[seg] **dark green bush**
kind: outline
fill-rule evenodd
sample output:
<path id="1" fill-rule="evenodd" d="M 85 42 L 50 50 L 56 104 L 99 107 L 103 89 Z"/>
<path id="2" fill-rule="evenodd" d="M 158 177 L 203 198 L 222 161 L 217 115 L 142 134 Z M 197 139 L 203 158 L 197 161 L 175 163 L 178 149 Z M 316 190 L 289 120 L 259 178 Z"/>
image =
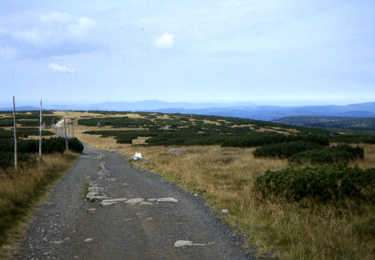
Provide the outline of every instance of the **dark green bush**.
<path id="1" fill-rule="evenodd" d="M 18 160 L 21 164 L 24 163 L 30 163 L 32 160 L 31 154 L 39 152 L 39 140 L 18 140 Z M 14 163 L 14 145 L 13 140 L 0 140 L 0 167 L 4 169 L 13 165 Z M 66 150 L 65 143 L 65 138 L 59 137 L 55 138 L 53 137 L 49 139 L 42 139 L 42 154 L 56 153 L 54 152 L 62 153 Z M 82 143 L 76 138 L 69 138 L 68 141 L 68 146 L 70 151 L 73 151 L 78 153 L 82 153 L 84 147 Z"/>
<path id="2" fill-rule="evenodd" d="M 14 152 L 6 152 L 0 151 L 0 168 L 4 169 L 5 170 L 10 167 L 14 165 Z M 29 155 L 31 154 L 23 153 L 18 153 L 18 158 L 17 158 L 19 166 L 21 167 L 26 163 L 30 164 L 30 163 L 34 162 L 33 158 Z"/>
<path id="3" fill-rule="evenodd" d="M 227 146 L 242 147 L 253 147 L 266 145 L 271 144 L 286 143 L 300 141 L 311 143 L 319 145 L 325 146 L 329 145 L 329 141 L 327 137 L 320 136 L 314 135 L 287 135 L 275 133 L 258 133 L 254 133 L 234 136 L 226 140 L 222 145 L 223 147 Z"/>
<path id="4" fill-rule="evenodd" d="M 265 145 L 256 149 L 254 152 L 254 157 L 259 158 L 257 157 L 289 158 L 294 155 L 308 150 L 317 149 L 321 149 L 324 147 L 323 146 L 316 144 L 308 142 L 300 141 L 296 141 L 294 142 L 284 143 L 280 143 Z"/>
<path id="5" fill-rule="evenodd" d="M 83 144 L 77 139 L 79 138 L 74 137 L 69 139 L 68 140 L 68 144 L 69 150 L 79 153 L 82 153 L 84 148 Z"/>
<path id="6" fill-rule="evenodd" d="M 365 198 L 363 190 L 368 188 L 375 189 L 375 168 L 371 168 L 364 170 L 357 167 L 352 168 L 340 164 L 336 165 L 329 165 L 319 166 L 315 168 L 307 167 L 299 169 L 289 168 L 278 171 L 272 171 L 268 170 L 265 174 L 259 176 L 255 182 L 255 190 L 261 193 L 264 197 L 268 197 L 272 195 L 276 196 L 280 196 L 290 201 L 299 201 L 305 198 L 314 200 L 318 202 L 323 201 L 338 200 L 346 197 L 353 198 Z"/>
<path id="7" fill-rule="evenodd" d="M 318 149 L 310 150 L 293 155 L 289 160 L 289 162 L 294 163 L 300 164 L 304 163 L 321 164 L 325 164 L 343 162 L 347 163 L 349 161 L 358 158 L 364 159 L 364 149 L 358 146 L 354 148 L 350 146 L 346 145 L 339 145 L 337 146 L 330 147 L 323 149 Z"/>

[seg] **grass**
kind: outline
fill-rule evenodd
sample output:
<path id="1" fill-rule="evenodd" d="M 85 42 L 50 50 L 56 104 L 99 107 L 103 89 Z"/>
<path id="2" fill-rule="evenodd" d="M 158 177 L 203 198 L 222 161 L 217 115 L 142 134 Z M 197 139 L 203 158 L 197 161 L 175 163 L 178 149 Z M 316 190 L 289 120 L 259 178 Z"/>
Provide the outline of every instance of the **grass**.
<path id="1" fill-rule="evenodd" d="M 57 181 L 67 170 L 78 156 L 77 154 L 73 154 L 68 152 L 63 155 L 59 154 L 44 155 L 42 161 L 28 167 L 21 168 L 16 172 L 9 170 L 6 172 L 0 169 L 0 247 L 1 245 L 0 256 L 4 257 L 10 247 L 7 243 L 10 239 L 17 238 L 19 224 L 26 220 L 28 215 L 32 209 L 32 205 L 40 199 L 45 193 L 47 187 Z"/>

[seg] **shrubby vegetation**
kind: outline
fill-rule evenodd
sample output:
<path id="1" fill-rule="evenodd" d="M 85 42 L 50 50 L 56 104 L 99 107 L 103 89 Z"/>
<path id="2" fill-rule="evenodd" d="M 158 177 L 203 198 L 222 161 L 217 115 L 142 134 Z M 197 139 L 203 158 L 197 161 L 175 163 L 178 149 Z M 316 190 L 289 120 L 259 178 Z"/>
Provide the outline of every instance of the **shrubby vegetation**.
<path id="1" fill-rule="evenodd" d="M 237 137 L 230 138 L 222 144 L 223 147 L 227 146 L 240 147 L 253 147 L 274 144 L 286 143 L 299 141 L 323 146 L 329 144 L 328 138 L 322 136 L 312 135 L 288 135 L 276 133 L 254 133 L 250 135 L 235 136 Z"/>
<path id="2" fill-rule="evenodd" d="M 254 152 L 254 157 L 258 158 L 259 157 L 268 157 L 284 159 L 285 158 L 289 158 L 296 154 L 309 150 L 317 149 L 321 149 L 325 146 L 318 144 L 308 142 L 300 141 L 292 141 L 294 142 L 284 143 L 286 142 L 273 144 L 265 145 L 256 149 Z"/>
<path id="3" fill-rule="evenodd" d="M 112 117 L 98 118 L 80 119 L 78 120 L 78 124 L 82 125 L 91 126 L 97 126 L 99 122 L 101 126 L 113 126 L 113 128 L 128 127 L 139 128 L 137 127 L 148 125 L 154 125 L 151 120 L 145 119 L 133 118 L 129 118 L 126 116 L 122 117 Z"/>
<path id="4" fill-rule="evenodd" d="M 20 165 L 32 162 L 30 154 L 37 153 L 39 152 L 39 140 L 18 140 L 18 160 L 20 163 Z M 6 169 L 14 164 L 14 144 L 13 140 L 9 139 L 0 139 L 0 168 Z M 58 153 L 64 153 L 65 149 L 65 138 L 59 137 L 53 137 L 48 139 L 42 139 L 42 150 L 43 154 Z M 84 147 L 82 143 L 76 138 L 68 138 L 68 144 L 69 150 L 79 153 L 82 153 Z"/>
<path id="5" fill-rule="evenodd" d="M 17 137 L 27 138 L 29 136 L 39 136 L 39 129 L 37 128 L 17 128 Z M 14 138 L 14 133 L 13 129 L 11 130 L 6 130 L 2 128 L 0 128 L 0 139 Z M 42 130 L 42 134 L 43 136 L 47 136 L 54 135 L 54 133 L 53 133 L 48 130 Z"/>
<path id="6" fill-rule="evenodd" d="M 16 123 L 22 126 L 39 126 L 40 124 L 40 112 L 38 111 L 32 111 L 30 112 L 17 112 L 16 115 Z M 49 126 L 53 123 L 55 123 L 62 118 L 60 116 L 50 115 L 54 113 L 50 111 L 43 111 L 42 114 L 42 120 L 43 124 L 45 122 L 47 126 Z M 12 112 L 9 112 L 9 116 L 4 117 L 0 119 L 0 127 L 8 127 L 13 126 L 13 119 Z"/>
<path id="7" fill-rule="evenodd" d="M 300 201 L 304 199 L 310 199 L 319 202 L 344 199 L 346 197 L 358 199 L 375 199 L 365 195 L 367 189 L 371 189 L 374 194 L 375 182 L 375 168 L 371 168 L 363 170 L 357 167 L 351 168 L 341 164 L 319 166 L 314 168 L 308 167 L 297 169 L 293 168 L 289 168 L 278 171 L 266 171 L 266 173 L 258 177 L 255 183 L 255 190 L 261 193 L 264 197 L 275 196 L 280 196 L 289 201 Z"/>
<path id="8" fill-rule="evenodd" d="M 313 149 L 298 153 L 292 156 L 289 160 L 289 162 L 301 164 L 305 163 L 320 164 L 329 164 L 343 162 L 347 163 L 348 161 L 358 159 L 356 158 L 364 159 L 364 149 L 358 146 L 354 148 L 350 146 L 346 145 L 338 145 L 336 146 L 330 147 L 322 149 Z"/>
<path id="9" fill-rule="evenodd" d="M 375 136 L 366 135 L 358 134 L 353 135 L 353 134 L 351 135 L 336 135 L 330 138 L 332 142 L 345 143 L 354 143 L 358 144 L 360 143 L 375 144 Z"/>

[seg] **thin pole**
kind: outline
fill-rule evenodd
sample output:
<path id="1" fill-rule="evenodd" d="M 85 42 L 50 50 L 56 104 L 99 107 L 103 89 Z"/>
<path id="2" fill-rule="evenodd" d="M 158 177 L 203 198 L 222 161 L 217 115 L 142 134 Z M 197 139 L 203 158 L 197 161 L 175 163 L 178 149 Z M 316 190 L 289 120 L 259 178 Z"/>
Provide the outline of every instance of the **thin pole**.
<path id="1" fill-rule="evenodd" d="M 66 121 L 64 117 L 64 127 L 65 137 L 66 149 L 68 152 L 68 143 L 66 129 Z"/>
<path id="2" fill-rule="evenodd" d="M 40 125 L 39 140 L 39 160 L 43 159 L 42 158 L 42 100 L 40 100 Z"/>
<path id="3" fill-rule="evenodd" d="M 16 173 L 18 170 L 18 162 L 17 157 L 18 159 L 17 153 L 18 149 L 17 148 L 17 139 L 16 128 L 16 124 L 15 107 L 15 98 L 13 95 L 13 113 L 14 129 L 14 165 Z"/>
<path id="4" fill-rule="evenodd" d="M 74 137 L 74 121 L 72 124 L 72 137 Z"/>

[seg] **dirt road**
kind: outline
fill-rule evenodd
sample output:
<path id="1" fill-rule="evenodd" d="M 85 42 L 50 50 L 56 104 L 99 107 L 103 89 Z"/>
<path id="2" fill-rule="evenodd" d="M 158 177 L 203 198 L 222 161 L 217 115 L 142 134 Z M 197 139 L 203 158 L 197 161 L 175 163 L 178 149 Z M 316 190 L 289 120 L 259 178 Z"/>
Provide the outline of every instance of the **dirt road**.
<path id="1" fill-rule="evenodd" d="M 239 238 L 211 212 L 204 204 L 203 198 L 183 191 L 174 184 L 163 180 L 153 174 L 136 170 L 127 165 L 127 159 L 119 154 L 99 150 L 86 146 L 83 155 L 74 163 L 73 167 L 58 184 L 53 187 L 45 201 L 40 204 L 35 211 L 33 221 L 28 228 L 27 235 L 21 245 L 21 250 L 11 259 L 143 259 L 252 259 L 252 255 L 246 255 L 239 242 Z M 89 197 L 93 200 L 97 197 L 97 202 L 86 202 L 83 194 L 85 187 L 90 189 Z"/>

